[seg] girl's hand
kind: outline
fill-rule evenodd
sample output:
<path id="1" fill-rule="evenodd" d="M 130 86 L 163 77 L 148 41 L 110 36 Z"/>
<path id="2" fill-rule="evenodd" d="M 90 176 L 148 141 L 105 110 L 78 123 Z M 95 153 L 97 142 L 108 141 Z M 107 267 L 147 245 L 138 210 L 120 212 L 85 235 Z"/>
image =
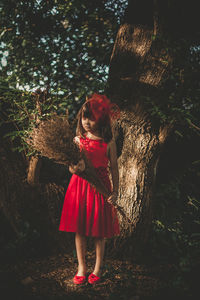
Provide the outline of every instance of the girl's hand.
<path id="1" fill-rule="evenodd" d="M 70 165 L 69 167 L 69 171 L 73 174 L 78 174 L 84 171 L 85 169 L 85 163 L 83 159 L 81 159 L 78 163 L 77 165 Z"/>
<path id="2" fill-rule="evenodd" d="M 118 196 L 116 192 L 112 192 L 112 194 L 108 197 L 107 201 L 109 201 L 107 202 L 114 205 L 116 203 Z"/>

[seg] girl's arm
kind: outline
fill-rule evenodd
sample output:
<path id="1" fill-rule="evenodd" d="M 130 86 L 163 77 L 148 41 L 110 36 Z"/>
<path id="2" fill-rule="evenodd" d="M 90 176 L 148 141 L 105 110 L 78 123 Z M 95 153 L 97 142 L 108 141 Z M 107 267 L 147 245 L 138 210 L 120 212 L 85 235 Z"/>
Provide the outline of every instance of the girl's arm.
<path id="1" fill-rule="evenodd" d="M 69 167 L 69 171 L 73 174 L 78 174 L 82 172 L 83 170 L 84 172 L 85 167 L 85 163 L 83 159 L 82 159 L 75 165 L 71 164 Z M 80 143 L 80 139 L 77 135 L 76 138 L 75 136 L 73 140 L 78 146 Z"/>
<path id="2" fill-rule="evenodd" d="M 112 140 L 108 145 L 108 155 L 110 162 L 110 168 L 112 180 L 113 188 L 111 196 L 107 199 L 109 201 L 107 202 L 115 203 L 117 199 L 118 194 L 119 182 L 119 172 L 118 168 L 117 155 L 116 144 L 114 140 Z"/>

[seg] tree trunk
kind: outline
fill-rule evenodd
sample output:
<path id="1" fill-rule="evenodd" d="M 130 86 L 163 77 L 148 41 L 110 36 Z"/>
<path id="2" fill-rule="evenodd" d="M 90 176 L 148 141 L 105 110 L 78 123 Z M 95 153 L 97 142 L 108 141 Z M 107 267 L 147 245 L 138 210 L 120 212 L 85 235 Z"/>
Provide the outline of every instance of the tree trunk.
<path id="1" fill-rule="evenodd" d="M 31 157 L 29 164 L 27 178 L 27 182 L 32 186 L 39 184 L 39 178 L 41 166 L 41 162 L 42 164 L 41 158 L 35 157 Z"/>
<path id="2" fill-rule="evenodd" d="M 152 129 L 151 125 L 142 112 L 139 109 L 134 111 L 123 111 L 117 130 L 118 130 L 119 134 L 117 138 L 117 144 L 123 143 L 122 152 L 118 159 L 120 179 L 119 198 L 119 203 L 125 210 L 128 217 L 133 221 L 133 225 L 131 226 L 121 218 L 121 235 L 119 239 L 119 242 L 125 238 L 130 236 L 145 242 L 148 237 L 149 227 L 151 223 L 153 214 L 152 208 L 153 200 L 153 193 L 155 184 L 157 167 L 161 151 L 161 147 L 168 135 L 170 128 L 166 127 L 162 129 L 157 133 Z"/>
<path id="3" fill-rule="evenodd" d="M 162 146 L 169 134 L 171 127 L 168 125 L 162 127 L 149 116 L 145 100 L 156 98 L 162 101 L 162 90 L 161 90 L 163 79 L 167 78 L 173 60 L 169 52 L 166 52 L 164 43 L 160 42 L 156 44 L 152 37 L 158 34 L 159 28 L 157 20 L 157 13 L 156 9 L 151 7 L 145 20 L 139 22 L 139 16 L 137 24 L 132 24 L 129 20 L 121 26 L 117 35 L 111 58 L 107 93 L 113 102 L 118 103 L 121 109 L 121 118 L 117 125 L 116 129 L 118 133 L 117 142 L 118 148 L 122 147 L 119 159 L 120 185 L 118 202 L 124 209 L 127 215 L 133 222 L 132 226 L 128 225 L 123 219 L 120 219 L 121 231 L 121 236 L 116 240 L 119 244 L 124 242 L 125 238 L 131 237 L 132 242 L 128 246 L 137 248 L 147 240 L 153 213 L 152 209 L 153 205 L 153 194 L 156 176 L 156 172 Z M 128 6 L 128 18 L 130 19 L 132 7 Z M 133 14 L 137 14 L 136 10 Z"/>
<path id="4" fill-rule="evenodd" d="M 29 165 L 27 175 L 27 182 L 32 186 L 38 185 L 39 184 L 39 180 L 40 172 L 42 161 L 38 156 L 32 156 L 29 162 Z M 47 92 L 42 92 L 39 90 L 38 90 L 34 97 L 35 103 L 38 113 L 39 114 L 37 115 L 31 116 L 36 119 L 36 124 L 38 124 L 40 120 L 39 119 L 38 115 L 40 115 L 40 116 L 42 115 L 41 102 L 44 102 L 46 98 Z"/>

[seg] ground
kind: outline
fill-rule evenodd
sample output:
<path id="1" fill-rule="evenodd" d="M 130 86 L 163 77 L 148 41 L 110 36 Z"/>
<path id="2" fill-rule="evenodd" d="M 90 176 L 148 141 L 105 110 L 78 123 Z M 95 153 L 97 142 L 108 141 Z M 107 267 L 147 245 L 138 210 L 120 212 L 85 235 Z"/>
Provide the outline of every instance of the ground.
<path id="1" fill-rule="evenodd" d="M 174 271 L 172 265 L 164 265 L 150 266 L 132 263 L 128 261 L 106 258 L 102 278 L 102 282 L 94 286 L 87 283 L 82 286 L 78 286 L 74 285 L 72 279 L 75 274 L 77 266 L 77 260 L 71 255 L 62 253 L 45 257 L 23 260 L 14 263 L 4 264 L 0 274 L 0 285 L 2 300 L 18 299 L 37 300 L 57 300 L 55 299 L 64 300 L 82 300 L 86 299 L 97 300 L 103 299 L 108 300 L 117 299 L 121 300 L 166 299 L 163 293 L 167 287 L 167 283 Z M 88 273 L 91 273 L 95 258 L 93 252 L 89 252 L 87 256 Z"/>

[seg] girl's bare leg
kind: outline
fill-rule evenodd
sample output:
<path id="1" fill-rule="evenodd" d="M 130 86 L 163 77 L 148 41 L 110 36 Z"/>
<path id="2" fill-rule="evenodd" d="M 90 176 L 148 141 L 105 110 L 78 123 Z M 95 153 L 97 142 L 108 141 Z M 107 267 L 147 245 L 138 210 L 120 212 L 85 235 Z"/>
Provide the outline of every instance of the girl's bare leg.
<path id="1" fill-rule="evenodd" d="M 103 264 L 104 253 L 105 247 L 105 239 L 103 238 L 95 238 L 96 254 L 96 260 L 95 267 L 93 272 L 96 276 L 100 277 L 101 273 L 101 268 Z"/>
<path id="2" fill-rule="evenodd" d="M 86 263 L 85 259 L 86 249 L 86 237 L 77 233 L 76 232 L 75 238 L 75 242 L 77 255 L 78 261 L 78 271 L 77 276 L 85 276 L 86 272 Z"/>

